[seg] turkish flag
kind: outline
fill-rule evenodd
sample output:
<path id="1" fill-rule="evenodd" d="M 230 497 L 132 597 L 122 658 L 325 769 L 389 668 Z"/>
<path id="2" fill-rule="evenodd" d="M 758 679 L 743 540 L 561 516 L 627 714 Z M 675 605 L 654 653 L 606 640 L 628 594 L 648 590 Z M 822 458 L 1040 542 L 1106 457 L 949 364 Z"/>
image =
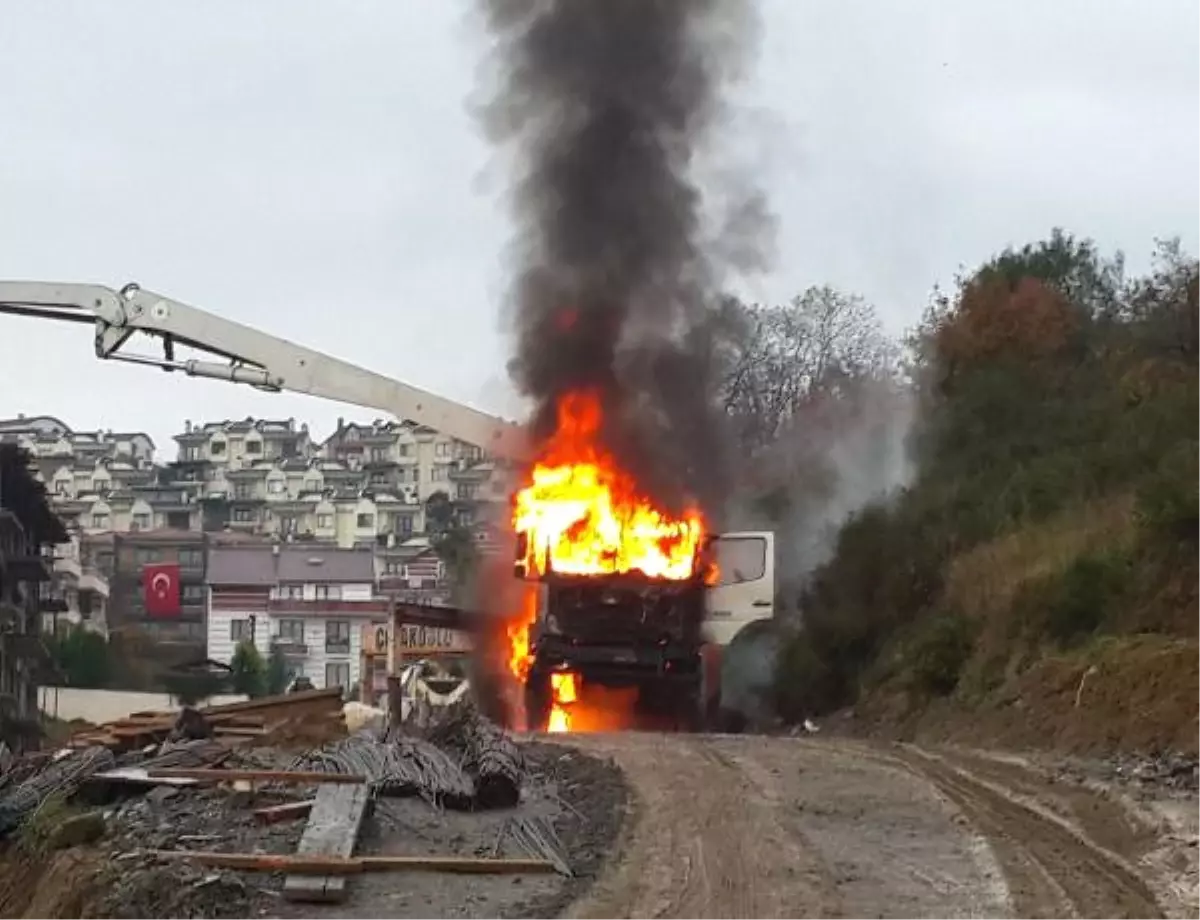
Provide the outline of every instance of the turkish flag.
<path id="1" fill-rule="evenodd" d="M 148 616 L 171 617 L 178 616 L 181 612 L 180 570 L 178 564 L 173 563 L 145 564 L 142 569 L 145 609 Z"/>

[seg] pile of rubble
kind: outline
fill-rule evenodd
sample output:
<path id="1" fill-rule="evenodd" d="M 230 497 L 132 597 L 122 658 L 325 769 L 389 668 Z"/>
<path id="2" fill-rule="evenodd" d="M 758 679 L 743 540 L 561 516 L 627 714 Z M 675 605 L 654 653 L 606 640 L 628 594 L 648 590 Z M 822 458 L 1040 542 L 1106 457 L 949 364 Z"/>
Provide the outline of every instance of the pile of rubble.
<path id="1" fill-rule="evenodd" d="M 369 725 L 347 736 L 337 692 L 315 691 L 173 714 L 141 713 L 76 737 L 63 749 L 10 760 L 0 774 L 0 838 L 10 847 L 27 846 L 48 814 L 56 815 L 54 832 L 35 835 L 43 855 L 86 845 L 103 849 L 105 881 L 93 886 L 104 899 L 87 907 L 95 916 L 245 916 L 278 910 L 278 901 L 341 901 L 347 897 L 347 878 L 365 873 L 420 869 L 435 872 L 571 875 L 570 860 L 551 823 L 536 815 L 515 814 L 501 824 L 489 853 L 374 855 L 355 853 L 360 833 L 379 801 L 413 799 L 435 812 L 457 811 L 472 814 L 515 807 L 520 802 L 528 771 L 520 747 L 465 700 L 414 734 L 402 727 Z M 291 741 L 295 723 L 323 726 L 324 738 L 313 746 L 274 742 L 277 736 Z"/>

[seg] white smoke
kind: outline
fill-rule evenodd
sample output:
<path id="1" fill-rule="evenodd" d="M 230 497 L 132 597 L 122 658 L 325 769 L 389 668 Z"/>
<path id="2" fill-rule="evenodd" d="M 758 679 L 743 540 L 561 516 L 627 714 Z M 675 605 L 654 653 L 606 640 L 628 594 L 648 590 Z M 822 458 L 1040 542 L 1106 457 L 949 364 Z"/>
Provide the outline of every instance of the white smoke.
<path id="1" fill-rule="evenodd" d="M 910 482 L 914 471 L 907 442 L 916 416 L 912 390 L 892 379 L 870 378 L 842 391 L 823 394 L 792 417 L 786 431 L 754 461 L 748 484 L 731 511 L 731 523 L 739 529 L 761 529 L 775 532 L 778 598 L 783 615 L 794 613 L 799 592 L 813 571 L 833 556 L 840 527 L 854 514 L 873 503 L 885 500 Z"/>

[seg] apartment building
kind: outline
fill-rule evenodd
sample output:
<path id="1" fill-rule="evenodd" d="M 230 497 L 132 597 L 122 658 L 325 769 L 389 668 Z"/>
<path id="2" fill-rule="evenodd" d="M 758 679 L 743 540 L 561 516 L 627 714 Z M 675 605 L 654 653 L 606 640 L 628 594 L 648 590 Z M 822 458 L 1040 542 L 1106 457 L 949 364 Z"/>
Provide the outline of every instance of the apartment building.
<path id="1" fill-rule="evenodd" d="M 135 630 L 157 642 L 175 646 L 193 647 L 198 652 L 205 643 L 206 591 L 206 560 L 208 545 L 215 537 L 198 531 L 176 530 L 151 530 L 125 533 L 112 532 L 85 534 L 81 543 L 81 559 L 85 565 L 93 567 L 108 579 L 110 591 L 107 607 L 108 632 Z M 167 616 L 152 616 L 147 612 L 145 567 L 158 565 L 177 566 L 179 609 Z"/>
<path id="2" fill-rule="evenodd" d="M 107 606 L 110 594 L 110 585 L 104 574 L 90 562 L 84 563 L 81 546 L 81 534 L 73 533 L 68 542 L 54 546 L 52 577 L 49 586 L 49 596 L 42 605 L 42 632 L 54 633 L 73 627 L 79 627 L 107 636 Z"/>
<path id="3" fill-rule="evenodd" d="M 210 551 L 208 581 L 207 658 L 229 664 L 239 642 L 250 641 L 266 659 L 276 647 L 288 661 L 290 677 L 308 677 L 316 687 L 342 686 L 349 694 L 362 677 L 363 636 L 388 623 L 388 602 L 375 594 L 375 556 L 370 548 L 340 548 L 336 546 L 284 543 L 271 545 L 213 547 Z"/>
<path id="4" fill-rule="evenodd" d="M 46 587 L 52 578 L 53 546 L 68 540 L 60 520 L 54 516 L 30 469 L 30 454 L 12 444 L 0 444 L 0 738 L 14 753 L 39 744 L 41 731 L 38 709 L 38 687 L 52 676 L 49 654 L 40 636 L 41 607 Z"/>
<path id="5" fill-rule="evenodd" d="M 161 486 L 161 470 L 154 462 L 155 445 L 150 437 L 142 432 L 75 431 L 54 416 L 21 417 L 0 421 L 0 443 L 7 442 L 26 449 L 33 456 L 38 478 L 46 485 L 55 512 L 68 527 L 87 533 L 165 528 L 188 529 L 199 524 L 198 511 L 185 491 Z"/>
<path id="6" fill-rule="evenodd" d="M 432 495 L 445 494 L 458 524 L 479 528 L 507 513 L 509 469 L 484 454 L 483 450 L 411 422 L 348 423 L 342 418 L 332 436 L 318 443 L 296 419 L 246 419 L 194 424 L 189 420 L 176 438 L 178 458 L 166 464 L 155 463 L 155 445 L 147 435 L 135 432 L 77 432 L 52 415 L 0 420 L 0 440 L 24 446 L 35 456 L 39 477 L 47 486 L 56 512 L 74 529 L 89 535 L 167 530 L 276 536 L 289 541 L 331 542 L 343 547 L 364 546 L 395 547 L 428 531 L 427 505 Z"/>

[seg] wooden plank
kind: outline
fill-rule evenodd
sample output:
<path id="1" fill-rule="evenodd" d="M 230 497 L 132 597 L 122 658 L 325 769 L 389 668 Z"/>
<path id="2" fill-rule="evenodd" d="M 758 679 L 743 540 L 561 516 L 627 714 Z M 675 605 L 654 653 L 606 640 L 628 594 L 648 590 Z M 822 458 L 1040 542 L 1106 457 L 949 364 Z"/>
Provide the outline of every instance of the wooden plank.
<path id="1" fill-rule="evenodd" d="M 124 784 L 146 786 L 156 786 L 165 785 L 179 787 L 191 787 L 198 784 L 198 780 L 184 777 L 159 777 L 151 776 L 144 767 L 124 767 L 93 774 L 88 779 L 88 783 L 103 782 L 110 782 Z"/>
<path id="2" fill-rule="evenodd" d="M 291 802 L 256 809 L 253 814 L 259 823 L 272 824 L 287 820 L 291 820 L 308 816 L 315 800 L 305 800 L 303 801 Z"/>
<path id="3" fill-rule="evenodd" d="M 314 800 L 307 824 L 295 853 L 297 858 L 330 857 L 350 862 L 370 800 L 369 789 L 364 783 L 350 786 L 320 786 Z M 347 894 L 345 876 L 330 871 L 319 875 L 289 874 L 285 880 L 283 891 L 284 898 L 293 901 L 339 902 L 345 900 Z"/>
<path id="4" fill-rule="evenodd" d="M 293 877 L 322 875 L 341 879 L 365 872 L 396 871 L 433 871 L 460 874 L 509 874 L 552 873 L 557 870 L 549 861 L 533 858 L 490 858 L 447 856 L 375 856 L 347 857 L 293 854 L 228 853 L 223 852 L 174 850 L 153 852 L 157 858 L 189 860 L 205 866 L 267 872 L 284 871 L 289 873 L 284 892 Z"/>
<path id="5" fill-rule="evenodd" d="M 274 782 L 300 784 L 340 785 L 361 785 L 368 781 L 366 777 L 358 775 L 302 771 L 252 770 L 201 768 L 158 768 L 151 771 L 151 777 L 181 777 L 214 782 L 231 782 L 241 780 L 256 782 Z"/>

